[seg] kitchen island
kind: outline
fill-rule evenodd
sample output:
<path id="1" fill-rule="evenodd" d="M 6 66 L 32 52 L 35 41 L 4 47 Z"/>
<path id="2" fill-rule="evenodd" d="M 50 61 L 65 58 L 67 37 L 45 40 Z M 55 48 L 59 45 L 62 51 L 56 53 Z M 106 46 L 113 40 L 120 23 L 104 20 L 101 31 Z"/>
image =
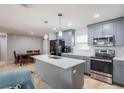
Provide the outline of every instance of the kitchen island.
<path id="1" fill-rule="evenodd" d="M 84 66 L 85 60 L 74 59 L 70 58 L 56 56 L 46 55 L 39 55 L 37 56 L 33 56 L 34 59 L 35 57 L 36 65 L 36 71 L 42 80 L 44 81 L 53 88 L 59 89 L 78 88 L 82 88 L 84 84 Z"/>

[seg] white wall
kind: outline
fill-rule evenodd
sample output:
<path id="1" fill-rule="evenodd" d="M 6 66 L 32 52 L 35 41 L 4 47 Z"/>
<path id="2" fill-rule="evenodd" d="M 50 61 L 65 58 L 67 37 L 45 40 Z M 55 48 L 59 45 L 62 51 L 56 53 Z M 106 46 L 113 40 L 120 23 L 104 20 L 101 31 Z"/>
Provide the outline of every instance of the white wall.
<path id="1" fill-rule="evenodd" d="M 14 49 L 17 53 L 26 53 L 27 50 L 32 50 L 39 49 L 42 53 L 42 47 L 43 43 L 42 45 L 43 41 L 41 37 L 32 36 L 20 35 L 18 35 L 8 34 L 7 43 L 7 54 L 8 62 L 13 62 L 14 57 L 13 54 Z"/>
<path id="2" fill-rule="evenodd" d="M 7 59 L 7 34 L 5 33 L 0 33 L 0 61 L 6 61 Z"/>
<path id="3" fill-rule="evenodd" d="M 43 40 L 43 54 L 49 54 L 49 40 Z"/>

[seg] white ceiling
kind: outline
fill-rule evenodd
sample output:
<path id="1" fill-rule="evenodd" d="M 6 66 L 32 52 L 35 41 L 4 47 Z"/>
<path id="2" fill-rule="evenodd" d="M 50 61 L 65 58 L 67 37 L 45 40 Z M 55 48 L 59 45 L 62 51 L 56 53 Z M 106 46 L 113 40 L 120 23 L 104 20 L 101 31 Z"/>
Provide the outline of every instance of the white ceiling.
<path id="1" fill-rule="evenodd" d="M 0 5 L 0 31 L 9 33 L 24 34 L 31 34 L 31 32 L 34 32 L 35 35 L 42 35 L 47 32 L 45 32 L 45 26 L 44 21 L 48 20 L 48 30 L 49 32 L 53 31 L 54 26 L 55 27 L 58 27 L 58 19 L 59 19 L 57 15 L 58 13 L 62 13 L 63 14 L 62 19 L 62 28 L 65 29 L 71 28 L 78 29 L 83 29 L 88 24 L 106 20 L 118 17 L 120 17 L 123 15 L 123 11 L 122 6 L 124 5 L 109 5 L 111 4 L 103 5 L 93 5 L 87 4 L 89 5 L 84 4 L 76 5 L 67 5 L 69 4 L 63 5 L 40 5 L 42 4 L 36 5 L 34 4 L 29 8 L 22 7 L 21 5 L 14 5 L 10 4 L 12 5 Z M 98 18 L 94 18 L 93 15 L 99 13 L 100 15 L 100 17 Z M 67 24 L 69 22 L 73 23 L 72 24 L 72 26 L 68 27 Z"/>

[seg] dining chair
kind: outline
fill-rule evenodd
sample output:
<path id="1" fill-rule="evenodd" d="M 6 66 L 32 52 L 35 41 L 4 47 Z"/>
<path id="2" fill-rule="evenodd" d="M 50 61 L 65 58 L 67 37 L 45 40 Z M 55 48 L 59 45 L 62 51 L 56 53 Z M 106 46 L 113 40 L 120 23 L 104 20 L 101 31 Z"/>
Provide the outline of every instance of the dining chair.
<path id="1" fill-rule="evenodd" d="M 28 50 L 27 53 L 33 53 L 33 51 L 32 50 Z"/>
<path id="2" fill-rule="evenodd" d="M 40 50 L 34 50 L 34 54 L 36 55 L 40 54 Z"/>
<path id="3" fill-rule="evenodd" d="M 15 50 L 14 49 L 13 55 L 14 53 L 14 60 L 15 62 L 13 63 L 17 64 L 18 62 L 18 57 Z"/>

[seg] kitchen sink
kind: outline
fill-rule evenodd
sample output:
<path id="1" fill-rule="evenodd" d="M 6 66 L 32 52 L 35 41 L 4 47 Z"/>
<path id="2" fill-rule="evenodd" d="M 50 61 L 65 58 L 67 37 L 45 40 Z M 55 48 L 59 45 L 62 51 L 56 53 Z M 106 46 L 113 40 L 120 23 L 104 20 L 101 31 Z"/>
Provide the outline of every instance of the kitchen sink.
<path id="1" fill-rule="evenodd" d="M 52 55 L 48 56 L 50 58 L 57 59 L 61 59 L 61 57 L 59 56 L 50 56 Z"/>

